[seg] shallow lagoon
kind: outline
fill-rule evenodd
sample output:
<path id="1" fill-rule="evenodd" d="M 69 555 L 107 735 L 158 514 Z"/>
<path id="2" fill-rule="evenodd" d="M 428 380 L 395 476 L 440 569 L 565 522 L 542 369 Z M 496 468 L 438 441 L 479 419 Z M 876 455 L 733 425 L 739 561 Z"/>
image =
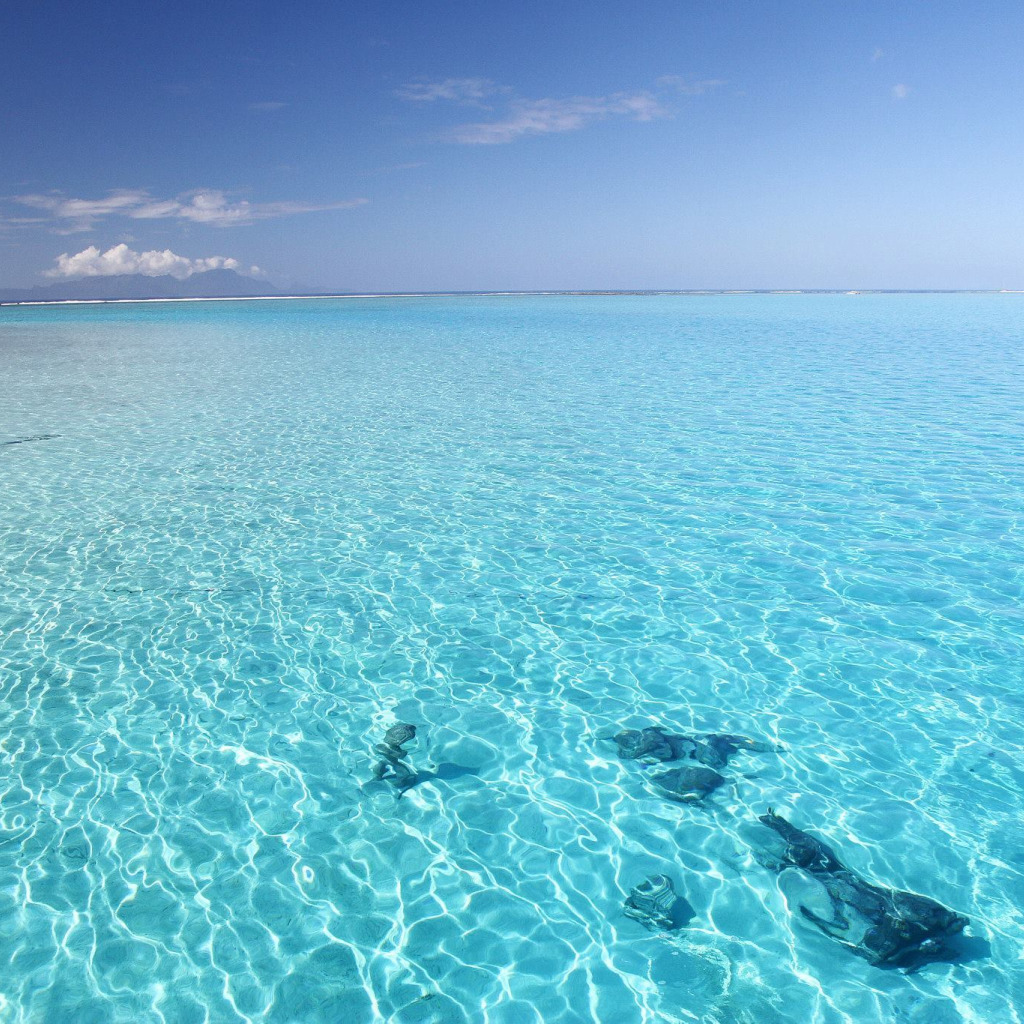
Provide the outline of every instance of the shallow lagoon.
<path id="1" fill-rule="evenodd" d="M 10 1021 L 606 1022 L 990 1024 L 1024 1014 L 1024 640 L 1024 306 L 1017 296 L 604 296 L 285 301 L 0 308 L 0 441 L 59 435 L 0 448 L 0 1017 Z M 753 856 L 751 823 L 770 805 L 832 844 L 867 879 L 928 895 L 968 916 L 987 953 L 907 975 L 870 966 L 801 920 L 788 885 Z M 621 726 L 736 732 L 782 745 L 779 754 L 738 755 L 704 808 L 662 798 L 607 739 Z M 399 720 L 420 726 L 413 766 L 456 765 L 403 794 L 372 780 L 375 744 Z M 622 912 L 630 888 L 663 872 L 696 912 L 676 933 L 652 933 Z"/>

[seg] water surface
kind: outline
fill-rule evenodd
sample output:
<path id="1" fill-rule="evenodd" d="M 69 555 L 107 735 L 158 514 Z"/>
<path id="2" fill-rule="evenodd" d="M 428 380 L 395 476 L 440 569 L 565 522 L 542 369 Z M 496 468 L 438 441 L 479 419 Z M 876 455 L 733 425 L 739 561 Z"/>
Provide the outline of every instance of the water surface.
<path id="1" fill-rule="evenodd" d="M 0 443 L 0 482 L 0 1019 L 27 1022 L 391 1022 L 397 1024 L 610 1022 L 987 1024 L 1019 1021 L 1024 1007 L 1024 603 L 1024 305 L 1018 296 L 605 296 L 230 302 L 0 309 Z M 784 883 L 753 856 L 751 822 L 770 805 L 839 848 L 849 865 L 876 882 L 926 894 L 967 915 L 986 953 L 907 975 L 873 968 L 802 921 Z M 619 761 L 608 735 L 652 723 L 677 731 L 735 731 L 781 744 L 780 754 L 738 756 L 706 809 L 679 806 L 656 795 L 641 764 Z M 629 888 L 656 872 L 671 876 L 696 913 L 677 933 L 651 933 L 621 912 Z M 421 727 L 412 762 L 426 777 L 403 797 L 371 779 L 374 744 L 399 720 Z"/>

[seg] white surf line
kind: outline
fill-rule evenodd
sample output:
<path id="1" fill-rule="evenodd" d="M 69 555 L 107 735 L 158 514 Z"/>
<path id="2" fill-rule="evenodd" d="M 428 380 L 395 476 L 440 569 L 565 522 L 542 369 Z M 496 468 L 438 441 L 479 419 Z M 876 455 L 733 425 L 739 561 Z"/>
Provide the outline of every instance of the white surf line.
<path id="1" fill-rule="evenodd" d="M 26 300 L 0 303 L 1 305 L 22 306 L 103 304 L 190 302 L 264 301 L 283 300 L 331 299 L 351 298 L 356 299 L 374 298 L 447 297 L 468 293 L 370 293 L 360 294 L 344 293 L 346 294 L 302 295 L 231 296 L 199 297 L 175 297 L 63 300 Z M 501 294 L 499 293 L 472 293 L 476 294 Z"/>
<path id="2" fill-rule="evenodd" d="M 411 293 L 352 293 L 304 295 L 228 296 L 202 297 L 173 297 L 65 300 L 25 300 L 0 302 L 4 306 L 31 306 L 141 303 L 250 301 L 348 299 L 421 298 L 492 297 L 513 296 L 546 296 L 603 294 L 607 295 L 636 293 L 614 293 L 610 292 L 592 293 L 556 291 L 532 292 L 504 291 L 487 292 L 433 292 Z"/>
<path id="3" fill-rule="evenodd" d="M 0 307 L 148 303 L 318 300 L 331 299 L 377 299 L 422 298 L 525 297 L 675 296 L 818 295 L 882 294 L 889 295 L 947 294 L 955 295 L 968 294 L 994 295 L 1005 294 L 1024 294 L 1024 289 L 940 291 L 885 291 L 771 290 L 734 290 L 576 291 L 570 290 L 530 291 L 436 292 L 392 293 L 350 293 L 307 295 L 226 296 L 202 297 L 174 297 L 62 300 L 25 300 L 0 302 Z"/>

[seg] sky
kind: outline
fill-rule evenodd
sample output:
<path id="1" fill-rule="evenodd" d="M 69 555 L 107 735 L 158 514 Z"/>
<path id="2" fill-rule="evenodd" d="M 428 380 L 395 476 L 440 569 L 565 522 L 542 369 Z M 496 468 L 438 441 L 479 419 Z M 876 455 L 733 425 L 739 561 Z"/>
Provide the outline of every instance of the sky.
<path id="1" fill-rule="evenodd" d="M 521 1 L 453 0 L 244 0 L 83 0 L 79 3 L 28 0 L 0 5 L 0 287 L 125 272 L 186 276 L 220 266 L 263 277 L 277 288 L 349 292 L 525 289 L 878 288 L 1024 288 L 1024 3 L 1009 2 L 761 0 Z"/>

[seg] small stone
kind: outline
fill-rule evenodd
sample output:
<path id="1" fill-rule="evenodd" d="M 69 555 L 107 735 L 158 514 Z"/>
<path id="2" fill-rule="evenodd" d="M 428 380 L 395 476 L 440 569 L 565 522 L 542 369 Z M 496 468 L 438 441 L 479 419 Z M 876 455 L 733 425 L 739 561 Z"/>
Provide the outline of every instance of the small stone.
<path id="1" fill-rule="evenodd" d="M 671 879 L 664 875 L 655 875 L 646 879 L 632 889 L 624 904 L 624 913 L 629 917 L 638 921 L 651 930 L 674 930 L 687 922 L 688 903 L 676 894 Z"/>

